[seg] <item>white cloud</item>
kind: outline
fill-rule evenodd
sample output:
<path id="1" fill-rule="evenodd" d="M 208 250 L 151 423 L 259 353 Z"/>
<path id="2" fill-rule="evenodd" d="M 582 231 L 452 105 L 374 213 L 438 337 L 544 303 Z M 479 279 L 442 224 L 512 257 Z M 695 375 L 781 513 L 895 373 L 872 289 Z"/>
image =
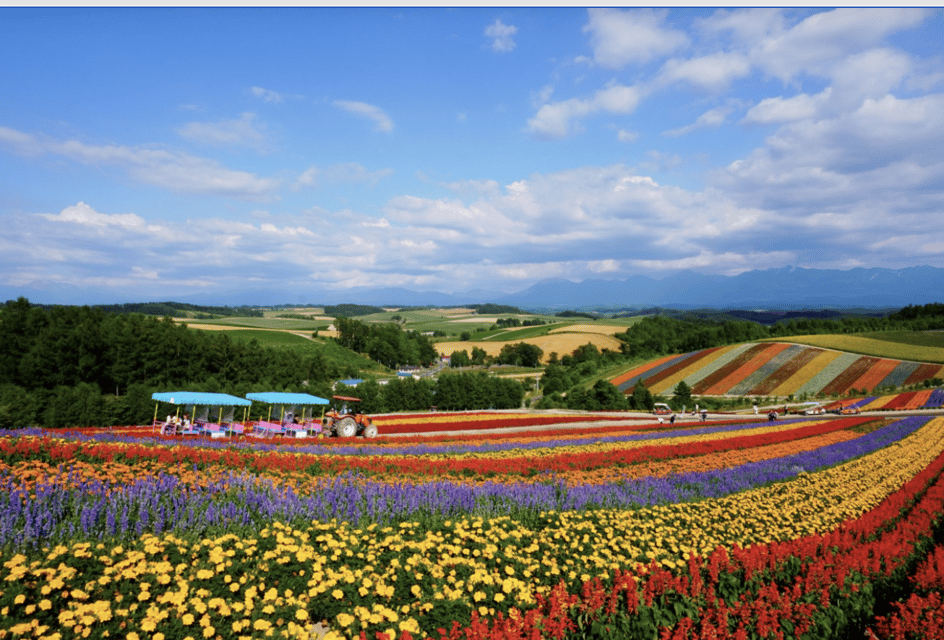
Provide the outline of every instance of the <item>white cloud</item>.
<path id="1" fill-rule="evenodd" d="M 620 129 L 617 134 L 618 141 L 626 143 L 632 143 L 637 141 L 640 136 L 639 132 L 633 131 L 629 131 L 624 129 Z"/>
<path id="2" fill-rule="evenodd" d="M 142 231 L 148 229 L 144 219 L 134 214 L 103 214 L 96 211 L 86 204 L 80 201 L 75 205 L 64 208 L 59 214 L 38 214 L 49 220 L 61 222 L 72 223 L 84 226 L 96 228 L 120 227 L 126 230 L 133 230 Z"/>
<path id="3" fill-rule="evenodd" d="M 645 63 L 656 57 L 668 55 L 688 45 L 688 38 L 683 32 L 663 26 L 669 11 L 664 10 L 634 9 L 624 11 L 608 8 L 588 9 L 589 21 L 583 31 L 589 34 L 594 53 L 594 62 L 603 67 L 617 69 L 632 63 Z"/>
<path id="4" fill-rule="evenodd" d="M 726 122 L 728 116 L 732 110 L 730 106 L 725 106 L 712 109 L 704 113 L 697 119 L 695 123 L 679 128 L 664 132 L 663 135 L 670 137 L 680 137 L 695 130 L 705 128 L 717 128 Z"/>
<path id="5" fill-rule="evenodd" d="M 392 174 L 393 170 L 388 168 L 375 171 L 370 171 L 362 165 L 353 163 L 341 163 L 322 168 L 323 167 L 312 166 L 301 174 L 295 181 L 294 188 L 315 187 L 329 183 L 366 183 L 373 187 L 382 179 Z"/>
<path id="6" fill-rule="evenodd" d="M 266 146 L 266 140 L 264 132 L 264 125 L 257 125 L 255 114 L 248 112 L 241 114 L 240 118 L 212 123 L 191 122 L 178 129 L 178 133 L 183 137 L 189 140 L 216 145 L 223 145 L 247 147 L 262 149 Z"/>
<path id="7" fill-rule="evenodd" d="M 827 88 L 820 94 L 813 96 L 804 93 L 788 98 L 778 97 L 765 99 L 748 111 L 742 121 L 748 123 L 765 123 L 788 122 L 812 118 L 819 114 L 828 100 L 832 92 L 831 88 Z"/>
<path id="8" fill-rule="evenodd" d="M 574 98 L 541 106 L 533 118 L 528 120 L 528 131 L 541 138 L 564 138 L 580 130 L 575 121 L 600 112 L 623 115 L 633 113 L 643 96 L 642 92 L 638 87 L 625 86 L 612 82 L 586 99 Z"/>
<path id="9" fill-rule="evenodd" d="M 690 59 L 672 59 L 666 62 L 661 70 L 657 83 L 662 84 L 667 84 L 675 82 L 685 82 L 712 91 L 720 91 L 726 89 L 735 80 L 745 77 L 750 73 L 751 67 L 748 58 L 741 53 L 723 52 L 719 52 Z"/>
<path id="10" fill-rule="evenodd" d="M 256 86 L 252 86 L 250 90 L 253 95 L 254 96 L 268 103 L 279 103 L 283 101 L 283 95 L 277 92 Z"/>
<path id="11" fill-rule="evenodd" d="M 771 36 L 781 34 L 786 30 L 786 21 L 783 9 L 769 8 L 749 8 L 733 10 L 722 9 L 705 18 L 696 21 L 696 27 L 705 33 L 707 39 L 714 39 L 729 32 L 733 38 L 733 46 L 744 47 L 749 47 Z"/>
<path id="12" fill-rule="evenodd" d="M 343 100 L 337 100 L 332 103 L 339 108 L 349 113 L 365 118 L 374 122 L 376 130 L 388 133 L 392 131 L 394 127 L 393 121 L 378 107 L 362 102 Z"/>
<path id="13" fill-rule="evenodd" d="M 191 155 L 181 151 L 160 147 L 88 144 L 77 140 L 58 140 L 45 137 L 41 138 L 0 127 L 0 145 L 5 143 L 15 151 L 27 156 L 56 155 L 90 166 L 116 166 L 124 170 L 136 181 L 178 192 L 221 196 L 253 200 L 268 199 L 274 196 L 280 180 L 259 177 L 254 174 L 222 167 L 216 161 Z"/>
<path id="14" fill-rule="evenodd" d="M 514 38 L 518 31 L 517 27 L 503 24 L 500 19 L 496 19 L 495 22 L 485 28 L 484 35 L 491 40 L 490 46 L 491 50 L 497 53 L 507 53 L 513 51 L 516 45 Z"/>
<path id="15" fill-rule="evenodd" d="M 770 75 L 788 81 L 800 74 L 829 76 L 835 67 L 845 61 L 849 56 L 880 44 L 888 36 L 901 30 L 915 26 L 927 17 L 927 11 L 923 9 L 840 8 L 834 10 L 815 13 L 784 32 L 771 35 L 760 42 L 753 48 L 752 55 L 754 62 Z"/>

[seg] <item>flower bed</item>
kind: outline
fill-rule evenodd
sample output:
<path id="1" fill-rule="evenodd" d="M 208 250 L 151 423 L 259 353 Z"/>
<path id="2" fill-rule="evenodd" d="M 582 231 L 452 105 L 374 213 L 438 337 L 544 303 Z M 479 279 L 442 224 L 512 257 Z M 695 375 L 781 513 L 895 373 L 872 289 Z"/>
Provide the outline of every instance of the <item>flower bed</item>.
<path id="1" fill-rule="evenodd" d="M 626 637 L 794 636 L 861 637 L 882 607 L 907 598 L 906 579 L 929 554 L 941 522 L 944 418 L 914 417 L 897 420 L 854 417 L 840 419 L 695 425 L 658 430 L 606 427 L 509 436 L 311 443 L 186 441 L 110 433 L 16 433 L 0 440 L 0 499 L 0 607 L 9 636 L 178 638 L 310 637 L 313 623 L 325 621 L 333 636 L 486 638 L 562 637 L 567 632 L 603 637 L 607 626 Z M 571 482 L 567 474 L 601 471 L 612 474 L 606 482 Z"/>

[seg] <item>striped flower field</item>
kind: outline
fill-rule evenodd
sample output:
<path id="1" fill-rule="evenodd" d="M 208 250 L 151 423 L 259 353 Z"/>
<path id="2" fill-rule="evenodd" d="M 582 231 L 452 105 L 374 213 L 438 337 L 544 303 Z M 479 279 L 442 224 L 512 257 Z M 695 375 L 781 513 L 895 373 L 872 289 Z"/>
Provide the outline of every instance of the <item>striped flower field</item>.
<path id="1" fill-rule="evenodd" d="M 641 380 L 652 393 L 671 395 L 679 382 L 684 381 L 696 395 L 782 396 L 806 394 L 843 395 L 854 389 L 871 390 L 880 387 L 893 387 L 916 384 L 934 378 L 944 378 L 944 366 L 938 364 L 911 362 L 864 356 L 807 346 L 765 342 L 734 345 L 667 357 L 640 366 L 610 381 L 626 394 Z"/>
<path id="2" fill-rule="evenodd" d="M 934 627 L 944 581 L 944 549 L 933 542 L 944 534 L 944 417 L 918 416 L 903 419 L 849 416 L 771 421 L 746 420 L 664 425 L 628 420 L 552 431 L 328 440 L 202 440 L 150 435 L 147 429 L 12 432 L 0 439 L 0 637 L 173 639 L 310 638 L 327 630 L 328 638 L 449 638 L 454 640 L 595 637 L 667 638 L 835 638 L 856 637 L 905 638 Z M 405 416 L 402 423 L 436 427 L 498 419 L 484 414 Z M 743 355 L 737 367 L 755 366 L 756 352 Z"/>

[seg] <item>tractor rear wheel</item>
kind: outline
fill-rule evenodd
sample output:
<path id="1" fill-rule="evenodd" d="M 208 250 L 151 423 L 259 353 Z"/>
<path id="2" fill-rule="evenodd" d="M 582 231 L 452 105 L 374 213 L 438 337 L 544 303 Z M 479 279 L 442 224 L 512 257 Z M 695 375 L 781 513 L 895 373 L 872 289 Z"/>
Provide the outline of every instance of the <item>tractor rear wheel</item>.
<path id="1" fill-rule="evenodd" d="M 353 417 L 347 416 L 338 421 L 336 425 L 336 430 L 339 437 L 346 438 L 354 437 L 356 435 L 357 427 L 357 423 Z"/>

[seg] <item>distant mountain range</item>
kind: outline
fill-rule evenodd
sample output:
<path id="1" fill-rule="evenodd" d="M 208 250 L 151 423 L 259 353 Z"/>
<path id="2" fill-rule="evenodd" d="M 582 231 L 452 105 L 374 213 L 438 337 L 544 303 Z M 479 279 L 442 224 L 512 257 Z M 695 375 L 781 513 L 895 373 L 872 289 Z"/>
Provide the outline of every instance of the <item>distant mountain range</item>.
<path id="1" fill-rule="evenodd" d="M 660 279 L 639 275 L 623 280 L 592 279 L 579 282 L 559 279 L 542 281 L 513 294 L 477 290 L 454 294 L 398 288 L 355 288 L 343 292 L 311 291 L 247 290 L 172 297 L 175 301 L 206 305 L 242 306 L 246 305 L 313 304 L 319 305 L 349 303 L 382 306 L 451 306 L 480 303 L 506 304 L 529 310 L 667 307 L 680 309 L 689 308 L 748 309 L 881 308 L 944 302 L 944 269 L 922 266 L 901 269 L 859 268 L 848 270 L 823 270 L 788 267 L 777 269 L 749 271 L 736 276 L 705 275 L 686 270 Z M 24 296 L 34 303 L 79 305 L 155 301 L 151 298 L 138 300 L 118 300 L 77 288 L 38 283 L 27 287 L 0 287 L 0 301 Z"/>

